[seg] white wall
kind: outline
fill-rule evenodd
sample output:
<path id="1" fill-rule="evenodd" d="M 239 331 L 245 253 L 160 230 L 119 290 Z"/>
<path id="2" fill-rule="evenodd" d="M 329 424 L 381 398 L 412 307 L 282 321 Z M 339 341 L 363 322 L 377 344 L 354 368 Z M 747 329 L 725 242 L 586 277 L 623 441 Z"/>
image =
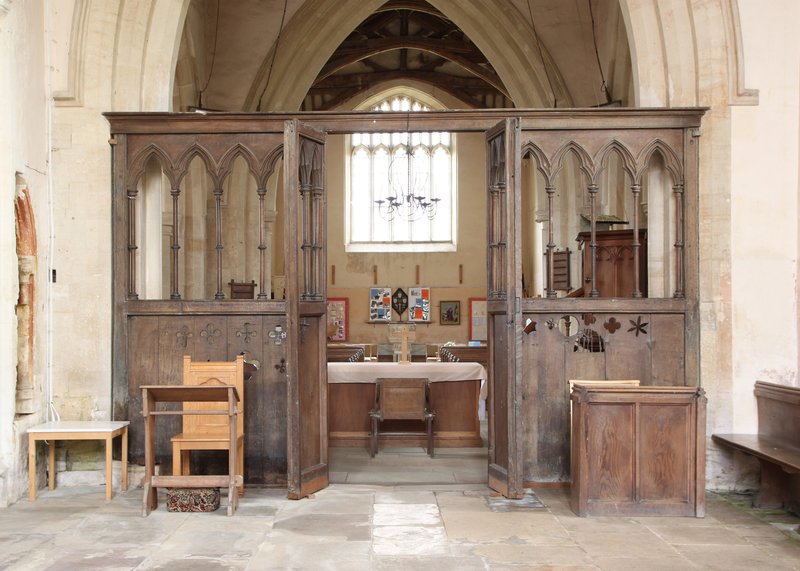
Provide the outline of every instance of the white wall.
<path id="1" fill-rule="evenodd" d="M 746 87 L 758 90 L 758 106 L 733 106 L 731 113 L 731 211 L 733 231 L 731 237 L 733 319 L 734 403 L 732 428 L 738 431 L 757 430 L 756 407 L 752 395 L 753 383 L 758 380 L 798 386 L 798 307 L 797 280 L 798 258 L 798 212 L 800 132 L 800 42 L 796 27 L 800 19 L 800 4 L 795 0 L 771 0 L 767 11 L 764 2 L 757 0 L 738 0 L 742 30 Z"/>
<path id="2" fill-rule="evenodd" d="M 15 309 L 18 293 L 18 276 L 16 248 L 14 202 L 17 173 L 25 182 L 30 192 L 36 219 L 38 238 L 38 267 L 36 271 L 34 370 L 34 381 L 40 390 L 46 374 L 45 359 L 46 304 L 48 241 L 48 194 L 49 170 L 47 149 L 48 123 L 44 30 L 45 26 L 43 1 L 0 2 L 0 86 L 0 168 L 0 507 L 13 502 L 27 489 L 25 433 L 27 426 L 42 419 L 46 409 L 42 394 L 38 393 L 38 412 L 14 419 L 16 378 L 17 342 Z"/>

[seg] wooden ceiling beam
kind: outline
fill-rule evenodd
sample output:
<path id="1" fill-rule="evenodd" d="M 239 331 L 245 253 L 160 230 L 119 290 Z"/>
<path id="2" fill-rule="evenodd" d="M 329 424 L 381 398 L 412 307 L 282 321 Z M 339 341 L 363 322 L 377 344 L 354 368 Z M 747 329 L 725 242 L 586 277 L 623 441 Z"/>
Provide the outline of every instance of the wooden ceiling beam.
<path id="1" fill-rule="evenodd" d="M 408 10 L 427 14 L 445 19 L 447 18 L 439 11 L 427 2 L 423 0 L 391 0 L 375 10 L 377 12 L 384 12 L 391 11 Z"/>
<path id="2" fill-rule="evenodd" d="M 314 95 L 314 102 L 318 101 L 317 96 L 321 97 L 323 102 L 321 106 L 313 108 L 320 111 L 334 109 L 362 91 L 369 89 L 381 83 L 398 79 L 406 79 L 430 85 L 447 93 L 478 108 L 483 106 L 487 97 L 500 98 L 504 101 L 510 100 L 507 96 L 478 78 L 472 77 L 462 77 L 439 73 L 429 72 L 406 72 L 394 71 L 384 74 L 365 73 L 361 74 L 349 74 L 345 76 L 333 76 L 315 85 L 309 90 L 309 95 Z"/>
<path id="3" fill-rule="evenodd" d="M 318 80 L 324 79 L 346 67 L 374 55 L 398 49 L 414 49 L 432 53 L 455 63 L 494 86 L 498 90 L 506 94 L 506 89 L 497 75 L 492 69 L 480 65 L 475 61 L 480 59 L 474 56 L 481 53 L 474 48 L 465 48 L 463 43 L 458 42 L 423 39 L 414 37 L 405 38 L 384 38 L 364 41 L 358 50 L 339 50 L 325 65 L 318 76 Z"/>
<path id="4" fill-rule="evenodd" d="M 460 88 L 481 89 L 489 88 L 498 91 L 480 78 L 474 77 L 456 76 L 438 72 L 413 70 L 402 72 L 398 69 L 377 74 L 368 72 L 329 76 L 329 77 L 315 82 L 310 89 L 339 89 L 348 87 L 363 86 L 399 79 L 408 79 L 420 81 L 431 84 L 450 84 Z"/>

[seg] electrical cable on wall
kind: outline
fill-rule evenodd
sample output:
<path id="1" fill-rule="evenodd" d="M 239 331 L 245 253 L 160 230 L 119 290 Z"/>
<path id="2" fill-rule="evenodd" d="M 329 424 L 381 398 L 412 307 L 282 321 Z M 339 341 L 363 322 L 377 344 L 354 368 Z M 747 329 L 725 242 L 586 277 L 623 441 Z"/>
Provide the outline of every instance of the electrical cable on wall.
<path id="1" fill-rule="evenodd" d="M 203 87 L 199 91 L 197 109 L 203 109 L 203 104 L 202 100 L 203 94 L 207 89 L 209 85 L 213 72 L 217 51 L 217 43 L 219 26 L 220 0 L 217 0 L 214 39 L 211 61 L 207 78 Z"/>
<path id="2" fill-rule="evenodd" d="M 276 57 L 287 11 L 288 4 L 288 0 L 285 0 L 283 11 L 275 44 L 264 88 L 259 97 L 257 103 L 256 111 L 261 111 L 261 106 L 263 98 L 267 91 L 270 81 L 274 64 Z"/>
<path id="3" fill-rule="evenodd" d="M 543 56 L 543 52 L 539 36 L 536 29 L 532 12 L 531 0 L 527 0 L 527 3 L 531 25 L 542 65 L 544 69 L 549 88 L 553 96 L 553 108 L 557 108 L 557 98 L 546 63 Z"/>
<path id="4" fill-rule="evenodd" d="M 592 5 L 592 0 L 588 0 L 589 12 L 591 21 L 593 42 L 596 59 L 601 79 L 601 88 L 606 98 L 606 104 L 611 104 L 613 100 L 608 88 L 602 67 L 599 54 L 596 32 L 595 22 Z"/>

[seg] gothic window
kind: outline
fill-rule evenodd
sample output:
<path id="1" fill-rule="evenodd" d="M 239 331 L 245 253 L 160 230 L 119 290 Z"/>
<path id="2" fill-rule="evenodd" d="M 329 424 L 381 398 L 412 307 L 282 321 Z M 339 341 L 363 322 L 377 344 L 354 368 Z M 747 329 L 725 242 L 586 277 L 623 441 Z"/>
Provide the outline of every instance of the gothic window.
<path id="1" fill-rule="evenodd" d="M 347 219 L 349 231 L 348 251 L 444 251 L 454 249 L 455 201 L 454 137 L 448 132 L 407 132 L 391 133 L 357 133 L 350 136 Z M 372 108 L 376 111 L 428 111 L 428 107 L 408 96 L 398 95 L 386 99 Z"/>

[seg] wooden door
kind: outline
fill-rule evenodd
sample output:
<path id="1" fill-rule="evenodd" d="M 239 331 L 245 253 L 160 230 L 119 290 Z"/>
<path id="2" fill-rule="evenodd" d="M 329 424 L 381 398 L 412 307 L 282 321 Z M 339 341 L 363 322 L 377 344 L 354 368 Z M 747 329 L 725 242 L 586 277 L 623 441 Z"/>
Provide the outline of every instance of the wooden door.
<path id="1" fill-rule="evenodd" d="M 518 206 L 520 202 L 520 120 L 514 118 L 505 120 L 486 132 L 487 172 L 487 305 L 489 360 L 489 455 L 488 486 L 510 498 L 519 498 L 523 496 L 522 435 L 520 404 L 521 388 L 521 342 L 522 330 L 520 301 L 522 281 L 521 276 L 521 218 Z"/>
<path id="2" fill-rule="evenodd" d="M 306 497 L 328 485 L 327 442 L 327 373 L 325 358 L 326 340 L 326 240 L 325 149 L 325 135 L 297 121 L 286 121 L 284 139 L 285 268 L 286 278 L 287 344 L 287 360 L 288 496 L 291 500 Z"/>

